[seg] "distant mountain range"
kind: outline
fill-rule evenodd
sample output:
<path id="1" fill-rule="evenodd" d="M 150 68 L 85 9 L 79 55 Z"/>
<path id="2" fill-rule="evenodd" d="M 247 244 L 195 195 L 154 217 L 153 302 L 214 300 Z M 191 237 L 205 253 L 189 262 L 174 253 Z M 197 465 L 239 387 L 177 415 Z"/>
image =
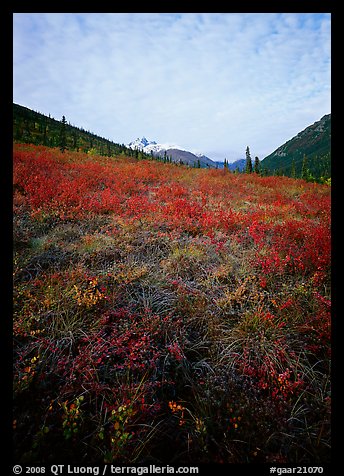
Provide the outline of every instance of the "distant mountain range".
<path id="1" fill-rule="evenodd" d="M 228 169 L 232 171 L 237 171 L 241 172 L 245 169 L 246 163 L 246 159 L 239 159 L 231 163 L 228 163 Z M 222 165 L 223 167 L 223 162 Z"/>
<path id="2" fill-rule="evenodd" d="M 171 158 L 173 162 L 177 162 L 192 166 L 216 168 L 218 164 L 203 154 L 196 154 L 186 150 L 182 147 L 174 144 L 164 143 L 158 143 L 155 141 L 149 141 L 146 137 L 142 137 L 131 142 L 126 146 L 132 149 L 140 150 L 147 154 L 151 154 L 162 158 L 167 157 Z"/>
<path id="3" fill-rule="evenodd" d="M 271 173 L 279 173 L 290 176 L 294 174 L 298 177 L 301 177 L 303 165 L 308 169 L 310 175 L 315 178 L 324 177 L 330 177 L 331 171 L 331 114 L 323 116 L 320 120 L 309 126 L 275 150 L 261 161 L 262 168 L 267 170 Z"/>
<path id="4" fill-rule="evenodd" d="M 214 161 L 205 155 L 203 154 L 199 154 L 189 151 L 178 145 L 167 143 L 158 143 L 155 141 L 150 141 L 145 137 L 141 137 L 131 142 L 126 146 L 132 149 L 140 150 L 147 154 L 152 154 L 159 157 L 167 157 L 171 158 L 173 162 L 179 162 L 192 166 L 196 166 L 214 168 L 224 168 L 224 162 Z M 246 159 L 239 159 L 227 165 L 230 171 L 242 171 L 245 167 Z"/>

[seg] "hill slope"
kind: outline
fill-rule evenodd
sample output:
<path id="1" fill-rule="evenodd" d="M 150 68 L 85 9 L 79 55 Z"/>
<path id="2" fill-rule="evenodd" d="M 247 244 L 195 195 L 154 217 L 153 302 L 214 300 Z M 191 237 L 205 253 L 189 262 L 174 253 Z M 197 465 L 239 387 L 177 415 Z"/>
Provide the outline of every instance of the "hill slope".
<path id="1" fill-rule="evenodd" d="M 45 145 L 49 147 L 60 147 L 61 121 L 55 119 L 17 104 L 13 104 L 13 139 L 15 142 L 30 143 L 37 145 Z M 90 152 L 108 156 L 117 155 L 122 153 L 132 157 L 134 151 L 122 144 L 116 143 L 78 127 L 67 124 L 65 125 L 66 145 L 69 150 L 85 152 Z"/>
<path id="2" fill-rule="evenodd" d="M 331 113 L 322 117 L 320 120 L 309 126 L 294 137 L 278 148 L 272 153 L 263 159 L 261 163 L 262 167 L 271 173 L 276 172 L 289 176 L 293 176 L 293 162 L 295 169 L 295 176 L 301 176 L 304 158 L 306 155 L 306 167 L 311 175 L 317 179 L 321 177 L 330 178 L 331 170 L 330 164 L 331 158 Z"/>

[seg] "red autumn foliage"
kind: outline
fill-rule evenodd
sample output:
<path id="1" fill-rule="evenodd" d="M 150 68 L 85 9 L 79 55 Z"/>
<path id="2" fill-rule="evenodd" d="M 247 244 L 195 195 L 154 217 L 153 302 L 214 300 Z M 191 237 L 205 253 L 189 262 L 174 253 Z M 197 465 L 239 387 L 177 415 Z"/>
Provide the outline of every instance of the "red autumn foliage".
<path id="1" fill-rule="evenodd" d="M 40 459 L 49 445 L 65 451 L 64 438 L 69 437 L 83 458 L 83 445 L 66 425 L 76 425 L 88 447 L 101 454 L 102 461 L 129 461 L 133 454 L 149 460 L 160 445 L 160 438 L 150 433 L 154 424 L 169 436 L 165 460 L 189 461 L 198 456 L 202 461 L 253 462 L 260 451 L 264 463 L 274 457 L 288 460 L 288 439 L 277 457 L 275 435 L 290 432 L 297 456 L 303 449 L 305 434 L 310 441 L 303 458 L 316 458 L 325 431 L 329 397 L 327 391 L 331 325 L 330 276 L 331 252 L 331 202 L 330 187 L 287 178 L 227 173 L 223 170 L 201 170 L 146 160 L 138 161 L 123 157 L 99 157 L 37 146 L 14 145 L 14 211 L 18 249 L 15 256 L 15 374 L 16 412 L 26 415 L 26 404 L 40 409 L 35 416 L 32 448 L 23 438 L 23 458 Z M 300 403 L 305 416 L 302 432 L 292 414 Z M 20 438 L 28 431 L 29 423 L 17 428 Z M 258 451 L 261 435 L 266 435 L 266 447 Z M 308 435 L 315 433 L 316 444 Z"/>

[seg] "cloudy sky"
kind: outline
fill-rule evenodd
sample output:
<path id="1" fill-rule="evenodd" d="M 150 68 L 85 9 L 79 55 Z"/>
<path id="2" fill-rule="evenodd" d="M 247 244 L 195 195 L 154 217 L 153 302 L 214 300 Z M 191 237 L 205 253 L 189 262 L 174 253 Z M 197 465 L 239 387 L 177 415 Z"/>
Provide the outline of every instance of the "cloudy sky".
<path id="1" fill-rule="evenodd" d="M 330 41 L 331 15 L 321 13 L 204 13 L 81 13 L 14 13 L 13 101 L 60 120 L 63 114 L 70 123 L 117 142 L 126 143 L 143 136 L 158 142 L 177 144 L 189 150 L 202 152 L 215 160 L 244 158 L 246 146 L 250 147 L 251 155 L 263 158 L 303 129 L 330 112 Z"/>

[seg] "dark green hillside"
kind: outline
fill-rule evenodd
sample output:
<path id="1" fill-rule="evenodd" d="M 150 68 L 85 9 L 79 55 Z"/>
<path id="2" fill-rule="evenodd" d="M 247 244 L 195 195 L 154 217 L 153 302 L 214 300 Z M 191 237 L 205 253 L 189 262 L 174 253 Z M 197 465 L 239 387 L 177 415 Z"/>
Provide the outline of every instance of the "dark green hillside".
<path id="1" fill-rule="evenodd" d="M 272 173 L 318 180 L 327 180 L 331 175 L 331 113 L 322 117 L 321 120 L 308 127 L 291 139 L 277 149 L 271 154 L 263 159 L 261 163 L 262 168 Z"/>
<path id="2" fill-rule="evenodd" d="M 121 144 L 115 143 L 83 129 L 69 124 L 62 125 L 62 122 L 25 107 L 13 103 L 13 138 L 14 142 L 31 143 L 37 145 L 45 145 L 49 147 L 61 147 L 61 133 L 63 128 L 63 139 L 66 143 L 66 148 L 75 151 L 80 151 L 99 154 L 108 156 L 117 155 L 122 153 L 129 156 L 144 155 L 140 152 L 134 151 Z"/>

